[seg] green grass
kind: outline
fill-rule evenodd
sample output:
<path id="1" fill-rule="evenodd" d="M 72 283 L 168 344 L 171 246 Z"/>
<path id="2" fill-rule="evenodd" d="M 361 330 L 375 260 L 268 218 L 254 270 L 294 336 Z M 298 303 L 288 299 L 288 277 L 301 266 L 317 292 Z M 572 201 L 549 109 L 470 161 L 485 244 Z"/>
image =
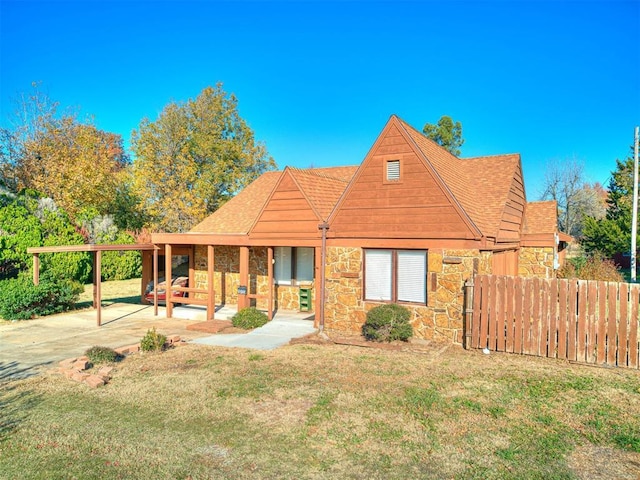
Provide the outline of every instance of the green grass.
<path id="1" fill-rule="evenodd" d="M 106 306 L 116 303 L 129 303 L 140 304 L 141 296 L 141 278 L 135 279 L 102 282 L 101 287 L 102 306 Z M 76 309 L 88 308 L 92 306 L 93 298 L 93 284 L 86 284 L 83 292 L 76 303 Z"/>
<path id="2" fill-rule="evenodd" d="M 570 365 L 552 360 L 495 354 L 490 356 L 451 348 L 440 356 L 329 345 L 297 345 L 261 353 L 190 345 L 159 354 L 132 356 L 117 364 L 110 384 L 95 390 L 53 375 L 9 383 L 0 389 L 0 478 L 54 479 L 58 478 L 107 479 L 344 478 L 348 479 L 391 478 L 565 479 L 580 478 L 580 469 L 590 466 L 571 459 L 595 446 L 609 453 L 598 471 L 615 467 L 634 473 L 629 455 L 640 453 L 640 380 L 636 371 L 603 369 Z"/>

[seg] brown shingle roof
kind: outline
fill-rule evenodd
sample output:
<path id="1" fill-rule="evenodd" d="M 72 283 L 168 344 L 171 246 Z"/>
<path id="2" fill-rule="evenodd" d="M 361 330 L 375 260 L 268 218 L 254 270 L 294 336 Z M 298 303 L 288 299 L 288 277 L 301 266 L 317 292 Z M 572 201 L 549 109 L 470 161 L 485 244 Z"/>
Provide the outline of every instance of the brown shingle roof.
<path id="1" fill-rule="evenodd" d="M 556 201 L 541 201 L 539 202 L 529 202 L 526 206 L 524 233 L 528 234 L 553 233 L 557 232 L 557 206 Z"/>
<path id="2" fill-rule="evenodd" d="M 340 167 L 316 169 L 307 169 L 303 170 L 294 168 L 289 168 L 294 179 L 313 208 L 322 220 L 326 220 L 358 168 L 356 165 L 352 167 Z"/>
<path id="3" fill-rule="evenodd" d="M 397 117 L 391 117 L 414 143 L 450 192 L 454 201 L 483 235 L 497 238 L 511 187 L 520 166 L 520 158 L 518 154 L 477 157 L 464 159 L 458 158 Z M 284 172 L 266 172 L 213 214 L 190 231 L 195 232 L 221 234 L 248 234 Z M 286 168 L 317 214 L 323 219 L 327 219 L 357 170 L 357 166 L 306 169 Z M 534 218 L 529 221 L 534 222 L 536 234 L 542 231 L 538 229 L 536 209 L 534 205 Z M 531 215 L 529 203 L 527 216 Z"/>
<path id="4" fill-rule="evenodd" d="M 442 179 L 462 208 L 483 235 L 493 237 L 497 236 L 506 203 L 516 170 L 521 162 L 518 154 L 514 154 L 478 157 L 462 159 L 455 156 L 416 130 L 405 122 L 398 118 L 399 122 Z"/>
<path id="5" fill-rule="evenodd" d="M 193 228 L 191 232 L 200 233 L 223 234 L 248 234 L 256 221 L 283 173 L 282 171 L 271 171 L 263 174 L 220 208 Z M 312 206 L 322 219 L 326 219 L 345 189 L 358 167 L 354 166 L 336 167 L 305 169 L 287 168 Z"/>
<path id="6" fill-rule="evenodd" d="M 260 213 L 282 173 L 281 171 L 271 171 L 264 173 L 216 211 L 193 228 L 190 232 L 220 234 L 247 234 Z"/>

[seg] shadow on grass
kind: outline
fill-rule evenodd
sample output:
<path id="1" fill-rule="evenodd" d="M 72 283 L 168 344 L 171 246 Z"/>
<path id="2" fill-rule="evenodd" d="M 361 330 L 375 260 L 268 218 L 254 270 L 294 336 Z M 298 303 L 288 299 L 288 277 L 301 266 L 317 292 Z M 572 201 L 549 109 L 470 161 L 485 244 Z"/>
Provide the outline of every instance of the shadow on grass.
<path id="1" fill-rule="evenodd" d="M 107 307 L 117 303 L 134 304 L 142 305 L 140 295 L 131 296 L 112 298 L 102 298 L 101 303 L 102 307 Z M 75 310 L 79 310 L 88 309 L 93 307 L 93 301 L 83 301 L 75 303 Z"/>
<path id="2" fill-rule="evenodd" d="M 29 411 L 41 402 L 41 394 L 35 394 L 32 390 L 19 388 L 17 383 L 11 381 L 25 378 L 38 374 L 37 368 L 41 365 L 29 366 L 23 366 L 13 360 L 12 362 L 0 362 L 0 442 L 4 441 L 18 426 L 22 422 L 27 418 Z"/>

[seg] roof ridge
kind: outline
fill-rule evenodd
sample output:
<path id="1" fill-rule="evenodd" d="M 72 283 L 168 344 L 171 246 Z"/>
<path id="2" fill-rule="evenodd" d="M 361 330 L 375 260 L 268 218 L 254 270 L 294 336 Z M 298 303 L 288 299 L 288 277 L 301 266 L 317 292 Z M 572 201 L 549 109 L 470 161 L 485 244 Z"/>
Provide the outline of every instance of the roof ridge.
<path id="1" fill-rule="evenodd" d="M 462 161 L 472 160 L 479 159 L 501 157 L 505 157 L 520 156 L 521 154 L 517 152 L 512 152 L 514 153 L 499 154 L 485 155 L 470 157 L 455 157 Z"/>
<path id="2" fill-rule="evenodd" d="M 309 168 L 305 169 L 297 167 L 287 167 L 294 171 L 299 173 L 312 175 L 318 177 L 338 181 L 346 183 L 350 181 L 345 179 L 330 175 L 325 172 L 321 172 L 316 168 Z M 330 169 L 334 168 L 337 169 L 348 168 L 351 166 L 340 166 L 336 167 L 318 167 L 324 169 Z"/>

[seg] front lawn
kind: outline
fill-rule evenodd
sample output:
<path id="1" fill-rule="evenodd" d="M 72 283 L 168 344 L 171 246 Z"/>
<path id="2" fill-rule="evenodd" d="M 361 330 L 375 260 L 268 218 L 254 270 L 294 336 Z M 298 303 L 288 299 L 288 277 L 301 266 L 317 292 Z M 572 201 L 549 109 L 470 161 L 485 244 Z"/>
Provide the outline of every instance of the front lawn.
<path id="1" fill-rule="evenodd" d="M 141 278 L 136 279 L 116 280 L 102 282 L 101 289 L 102 305 L 104 306 L 116 303 L 134 303 L 139 304 L 141 301 Z M 93 298 L 93 284 L 88 284 L 84 286 L 84 292 L 80 295 L 76 304 L 76 308 L 88 308 L 92 306 Z"/>
<path id="2" fill-rule="evenodd" d="M 580 366 L 546 359 L 464 351 L 456 347 L 417 349 L 405 352 L 342 345 L 300 344 L 265 352 L 188 345 L 160 354 L 133 355 L 117 365 L 110 384 L 95 390 L 53 374 L 6 384 L 0 394 L 0 477 L 44 479 L 236 479 L 311 478 L 378 479 L 450 478 L 507 479 L 636 478 L 640 472 L 640 380 L 637 371 Z"/>

